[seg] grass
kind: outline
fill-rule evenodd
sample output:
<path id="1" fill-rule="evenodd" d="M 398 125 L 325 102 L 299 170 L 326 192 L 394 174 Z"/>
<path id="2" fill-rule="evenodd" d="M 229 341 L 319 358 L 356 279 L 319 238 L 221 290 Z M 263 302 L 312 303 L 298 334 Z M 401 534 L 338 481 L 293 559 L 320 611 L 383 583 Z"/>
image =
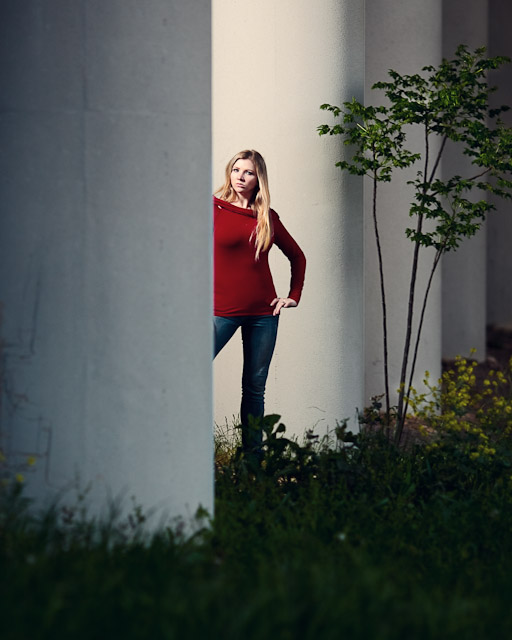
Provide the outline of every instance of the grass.
<path id="1" fill-rule="evenodd" d="M 190 638 L 255 639 L 379 639 L 509 638 L 512 631 L 512 490 L 510 454 L 503 446 L 492 458 L 471 459 L 454 444 L 428 450 L 425 446 L 400 451 L 378 433 L 350 435 L 342 424 L 330 443 L 318 442 L 308 433 L 303 444 L 288 440 L 276 417 L 266 418 L 267 445 L 261 469 L 230 448 L 228 435 L 218 449 L 215 518 L 187 540 L 170 527 L 148 537 L 140 534 L 140 513 L 129 523 L 94 524 L 55 510 L 36 520 L 24 508 L 22 491 L 4 491 L 0 525 L 0 600 L 3 640 L 72 638 L 179 639 Z"/>

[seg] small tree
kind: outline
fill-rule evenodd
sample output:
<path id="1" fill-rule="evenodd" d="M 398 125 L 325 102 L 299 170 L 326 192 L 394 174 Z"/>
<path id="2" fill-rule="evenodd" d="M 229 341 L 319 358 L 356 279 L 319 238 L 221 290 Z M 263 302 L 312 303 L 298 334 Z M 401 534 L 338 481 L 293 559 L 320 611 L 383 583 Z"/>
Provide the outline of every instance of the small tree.
<path id="1" fill-rule="evenodd" d="M 509 61 L 506 57 L 485 58 L 485 47 L 470 53 L 465 45 L 460 45 L 453 60 L 443 60 L 439 67 L 429 66 L 422 68 L 423 74 L 401 75 L 394 70 L 389 71 L 390 81 L 376 83 L 371 89 L 384 90 L 388 106 L 365 106 L 354 99 L 341 108 L 324 103 L 320 108 L 342 118 L 335 126 L 321 125 L 318 129 L 320 135 L 343 135 L 345 144 L 354 147 L 352 159 L 339 161 L 335 165 L 352 174 L 370 177 L 373 185 L 372 211 L 379 266 L 384 356 L 384 379 L 387 423 L 391 422 L 388 368 L 388 341 L 386 295 L 383 260 L 378 221 L 378 184 L 396 178 L 396 171 L 419 163 L 415 179 L 406 182 L 414 188 L 414 198 L 410 205 L 409 214 L 415 223 L 404 231 L 414 245 L 408 294 L 408 306 L 398 399 L 395 441 L 400 441 L 406 416 L 427 302 L 433 278 L 443 253 L 457 249 L 463 239 L 474 235 L 494 206 L 486 197 L 490 193 L 503 198 L 511 198 L 512 132 L 498 117 L 509 107 L 489 108 L 489 96 L 496 89 L 487 85 L 487 73 Z M 457 175 L 442 179 L 439 175 L 441 158 L 449 140 L 460 145 L 475 167 L 474 175 L 464 177 Z M 413 337 L 414 304 L 417 293 L 417 274 L 419 257 L 421 248 L 432 248 L 433 259 L 423 298 L 417 331 Z M 412 126 L 420 127 L 423 133 L 423 147 L 420 152 L 407 149 L 407 134 Z M 469 199 L 473 191 L 479 196 Z"/>

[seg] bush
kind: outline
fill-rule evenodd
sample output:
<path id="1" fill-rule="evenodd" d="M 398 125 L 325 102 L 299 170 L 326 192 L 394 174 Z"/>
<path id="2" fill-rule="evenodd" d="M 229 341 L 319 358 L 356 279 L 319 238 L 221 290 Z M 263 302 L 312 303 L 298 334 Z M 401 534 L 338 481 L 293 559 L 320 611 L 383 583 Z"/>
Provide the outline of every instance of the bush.
<path id="1" fill-rule="evenodd" d="M 508 638 L 512 618 L 507 595 L 512 587 L 512 498 L 507 438 L 503 438 L 493 455 L 471 456 L 463 438 L 450 446 L 397 448 L 382 431 L 351 433 L 343 423 L 325 440 L 307 432 L 303 444 L 288 438 L 278 416 L 267 416 L 263 425 L 266 435 L 261 466 L 235 451 L 217 462 L 216 517 L 204 520 L 194 535 L 187 537 L 171 526 L 151 535 L 140 535 L 141 513 L 134 514 L 134 535 L 114 523 L 74 523 L 58 507 L 38 519 L 27 512 L 22 491 L 3 496 L 0 530 L 0 594 L 3 640 L 66 638 L 221 638 L 331 639 L 452 638 Z"/>
<path id="2" fill-rule="evenodd" d="M 478 363 L 459 356 L 455 359 L 454 368 L 443 373 L 437 384 L 432 384 L 427 371 L 424 381 L 427 392 L 419 394 L 413 389 L 411 397 L 411 407 L 416 417 L 423 421 L 422 429 L 424 433 L 429 433 L 432 440 L 429 449 L 442 447 L 450 449 L 453 455 L 458 454 L 484 464 L 494 457 L 495 464 L 511 465 L 510 453 L 512 449 L 512 359 L 504 371 L 491 369 L 483 379 L 478 381 L 475 372 Z"/>

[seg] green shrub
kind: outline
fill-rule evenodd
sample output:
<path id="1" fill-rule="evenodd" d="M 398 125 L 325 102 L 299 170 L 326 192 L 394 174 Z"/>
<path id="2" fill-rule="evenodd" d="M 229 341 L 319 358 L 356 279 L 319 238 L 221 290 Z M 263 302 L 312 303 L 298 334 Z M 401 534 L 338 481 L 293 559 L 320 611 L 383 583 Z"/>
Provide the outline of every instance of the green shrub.
<path id="1" fill-rule="evenodd" d="M 58 507 L 38 518 L 25 508 L 22 489 L 1 496 L 0 545 L 0 605 L 2 609 L 2 640 L 123 637 L 127 639 L 222 638 L 333 639 L 456 638 L 507 638 L 512 620 L 507 594 L 512 590 L 512 503 L 506 437 L 492 456 L 471 457 L 463 446 L 397 448 L 382 431 L 351 433 L 343 423 L 325 440 L 307 432 L 303 444 L 288 437 L 277 416 L 266 416 L 263 427 L 266 433 L 263 464 L 255 465 L 235 449 L 217 465 L 215 518 L 206 519 L 194 535 L 187 537 L 171 526 L 152 534 L 140 535 L 144 515 L 135 510 L 133 531 L 118 522 L 102 523 L 72 518 Z"/>
<path id="2" fill-rule="evenodd" d="M 452 451 L 484 464 L 494 458 L 496 464 L 510 464 L 510 453 L 512 449 L 512 360 L 505 370 L 490 370 L 483 380 L 477 381 L 475 370 L 478 363 L 459 356 L 455 359 L 454 368 L 444 372 L 436 385 L 432 383 L 427 371 L 424 381 L 427 392 L 419 394 L 413 389 L 410 404 L 414 414 L 423 421 L 422 430 L 430 435 L 432 442 L 427 449 L 448 448 Z"/>

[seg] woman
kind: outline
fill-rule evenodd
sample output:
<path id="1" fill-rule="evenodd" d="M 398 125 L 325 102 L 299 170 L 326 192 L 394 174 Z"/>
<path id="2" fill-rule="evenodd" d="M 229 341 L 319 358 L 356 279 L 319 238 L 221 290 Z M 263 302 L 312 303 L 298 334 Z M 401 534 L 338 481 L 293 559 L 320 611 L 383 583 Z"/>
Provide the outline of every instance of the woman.
<path id="1" fill-rule="evenodd" d="M 266 166 L 263 158 L 256 150 L 245 150 L 235 155 L 227 165 L 225 183 L 214 195 L 214 358 L 241 326 L 243 346 L 242 398 L 241 407 L 242 445 L 244 452 L 259 451 L 263 432 L 253 427 L 264 413 L 264 391 L 276 340 L 279 316 L 282 309 L 296 307 L 300 300 L 304 280 L 306 260 L 302 251 L 283 225 L 276 212 L 270 209 L 270 198 Z M 268 263 L 268 253 L 273 244 L 277 245 L 291 262 L 291 281 L 288 297 L 277 297 Z"/>

